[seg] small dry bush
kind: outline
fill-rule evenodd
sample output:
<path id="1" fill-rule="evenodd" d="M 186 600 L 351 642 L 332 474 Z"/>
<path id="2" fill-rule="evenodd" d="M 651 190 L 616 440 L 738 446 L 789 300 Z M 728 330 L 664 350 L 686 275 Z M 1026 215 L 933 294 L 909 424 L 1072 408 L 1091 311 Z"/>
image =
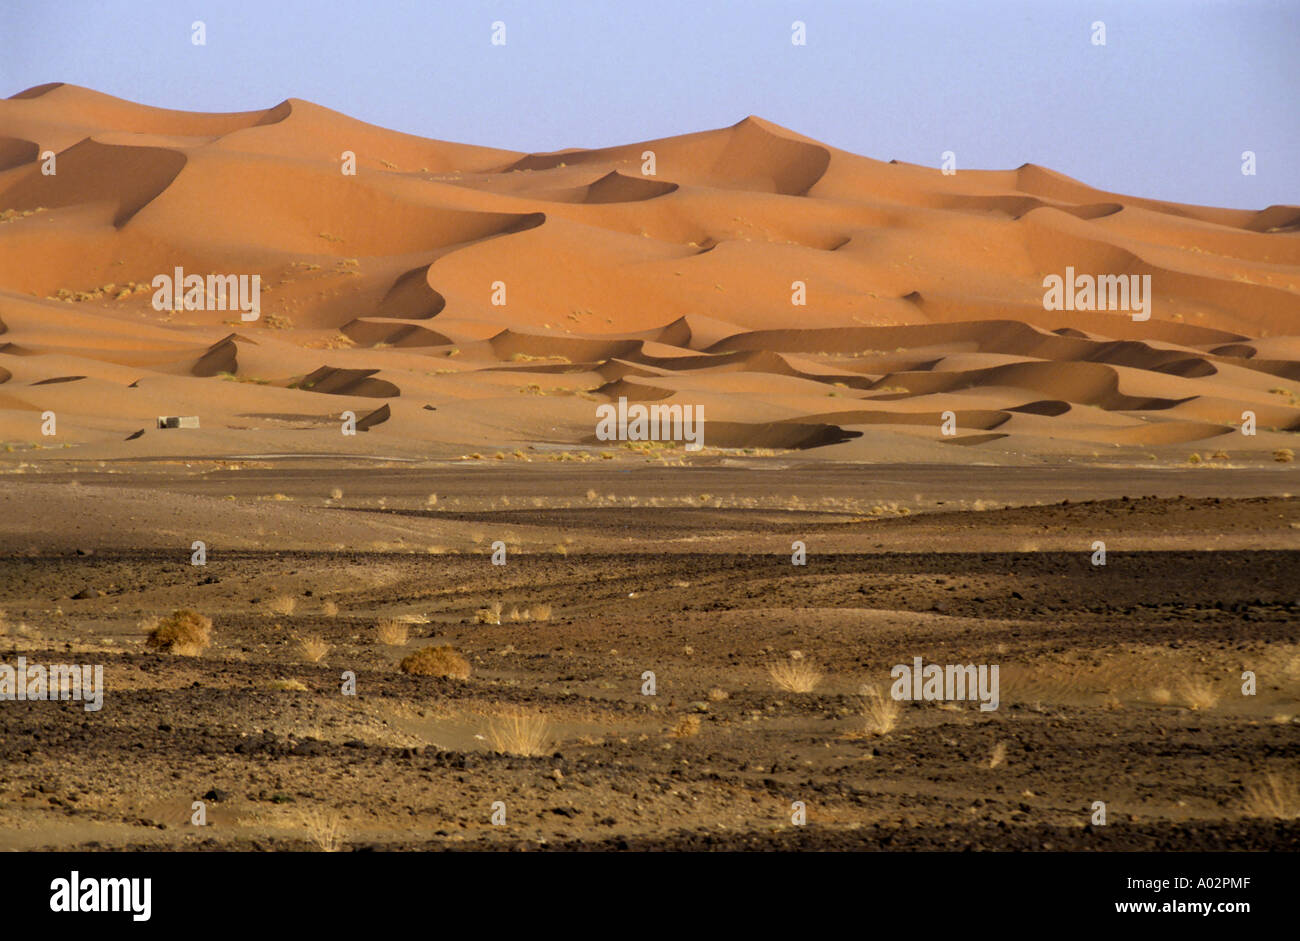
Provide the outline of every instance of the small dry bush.
<path id="1" fill-rule="evenodd" d="M 212 623 L 210 619 L 188 609 L 178 609 L 167 617 L 159 621 L 150 629 L 146 641 L 146 645 L 178 655 L 187 656 L 197 656 L 211 644 Z"/>
<path id="2" fill-rule="evenodd" d="M 1218 702 L 1221 696 L 1207 681 L 1197 678 L 1189 678 L 1181 682 L 1178 689 L 1179 697 L 1184 705 L 1194 711 L 1212 709 Z"/>
<path id="3" fill-rule="evenodd" d="M 493 625 L 500 625 L 503 605 L 499 602 L 495 602 L 487 607 L 479 609 L 476 613 L 476 619 L 478 623 Z"/>
<path id="4" fill-rule="evenodd" d="M 286 616 L 293 614 L 297 603 L 294 597 L 286 595 L 282 595 L 268 602 L 268 606 L 274 613 Z"/>
<path id="5" fill-rule="evenodd" d="M 782 691 L 797 693 L 805 693 L 812 692 L 823 678 L 822 672 L 810 661 L 801 659 L 797 660 L 777 661 L 769 664 L 768 672 L 775 685 Z"/>
<path id="6" fill-rule="evenodd" d="M 266 688 L 277 691 L 308 692 L 308 687 L 298 679 L 287 678 L 289 679 L 276 679 L 272 680 L 266 684 Z"/>
<path id="7" fill-rule="evenodd" d="M 681 717 L 675 725 L 671 732 L 672 737 L 679 739 L 693 737 L 699 733 L 701 726 L 701 721 L 699 715 L 687 715 Z"/>
<path id="8" fill-rule="evenodd" d="M 1294 461 L 1295 455 L 1293 450 L 1288 448 L 1277 449 L 1273 453 L 1273 457 L 1275 461 L 1283 463 L 1289 463 Z"/>
<path id="9" fill-rule="evenodd" d="M 550 726 L 544 717 L 534 712 L 517 711 L 493 718 L 487 726 L 486 738 L 494 750 L 501 753 L 525 757 L 539 757 L 547 754 L 551 743 Z"/>
<path id="10" fill-rule="evenodd" d="M 299 651 L 303 658 L 309 662 L 317 663 L 324 659 L 331 646 L 316 634 L 299 639 Z"/>
<path id="11" fill-rule="evenodd" d="M 896 727 L 901 708 L 900 703 L 874 686 L 863 686 L 861 693 L 861 711 L 866 733 L 874 735 L 886 735 Z"/>
<path id="12" fill-rule="evenodd" d="M 338 812 L 331 809 L 316 807 L 297 808 L 293 815 L 293 823 L 305 832 L 307 839 L 323 852 L 339 852 L 345 844 L 345 834 L 342 817 Z"/>
<path id="13" fill-rule="evenodd" d="M 464 680 L 470 676 L 471 669 L 469 662 L 450 645 L 439 645 L 422 648 L 404 658 L 400 664 L 401 671 L 412 675 L 431 676 Z"/>
<path id="14" fill-rule="evenodd" d="M 1007 751 L 1006 743 L 1002 742 L 998 742 L 993 749 L 989 761 L 989 765 L 990 769 L 995 769 L 1004 764 Z"/>
<path id="15" fill-rule="evenodd" d="M 534 605 L 530 608 L 533 620 L 542 621 L 549 621 L 553 610 L 552 605 L 547 603 L 543 603 Z"/>
<path id="16" fill-rule="evenodd" d="M 1271 819 L 1294 819 L 1300 817 L 1300 794 L 1295 785 L 1284 780 L 1279 774 L 1268 774 L 1260 781 L 1246 789 L 1243 801 L 1244 816 Z"/>
<path id="17" fill-rule="evenodd" d="M 339 611 L 338 604 L 331 600 L 327 600 L 322 605 L 322 613 L 328 617 L 333 617 L 337 615 Z"/>
<path id="18" fill-rule="evenodd" d="M 376 627 L 376 638 L 380 644 L 390 646 L 403 646 L 409 641 L 409 629 L 407 624 L 395 619 L 387 618 L 379 621 Z"/>

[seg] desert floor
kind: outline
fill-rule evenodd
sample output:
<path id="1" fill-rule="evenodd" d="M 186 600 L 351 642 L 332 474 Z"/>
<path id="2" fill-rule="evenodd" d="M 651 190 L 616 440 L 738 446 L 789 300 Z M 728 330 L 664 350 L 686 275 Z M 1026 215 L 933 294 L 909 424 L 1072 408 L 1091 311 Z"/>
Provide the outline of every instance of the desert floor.
<path id="1" fill-rule="evenodd" d="M 72 461 L 47 459 L 0 466 L 0 663 L 103 663 L 107 692 L 98 713 L 75 702 L 0 702 L 0 849 L 350 849 L 1294 849 L 1300 842 L 1295 791 L 1300 753 L 1300 522 L 1293 465 L 1161 468 L 1063 464 L 1022 468 L 830 464 L 791 457 L 701 457 L 668 467 L 629 453 L 589 462 L 280 460 Z M 928 662 L 1000 665 L 1001 706 L 986 713 L 973 704 L 904 703 L 888 732 L 864 716 L 863 684 L 888 689 L 890 665 Z M 144 645 L 149 620 L 189 607 L 213 619 L 212 645 L 196 657 L 155 652 Z M 428 644 L 453 644 L 473 669 L 467 680 L 402 674 L 398 661 Z M 547 742 L 537 758 L 500 753 L 493 735 L 510 714 L 546 721 Z M 779 689 L 771 665 L 813 666 L 824 675 L 811 693 Z M 381 619 L 405 623 L 405 645 L 378 643 Z M 300 641 L 319 638 L 329 649 L 311 663 Z M 1242 672 L 1258 676 L 1257 695 L 1242 696 Z M 190 564 L 194 540 L 206 543 L 206 565 Z M 191 825 L 194 801 L 205 802 L 207 826 Z M 341 694 L 343 671 L 356 673 L 356 696 Z M 791 564 L 793 542 L 806 543 L 807 565 Z M 1092 565 L 1094 541 L 1106 543 L 1106 565 Z M 1106 825 L 1092 824 L 1095 801 L 1106 802 Z M 496 541 L 506 544 L 506 565 L 490 561 Z M 656 695 L 642 695 L 644 673 L 655 673 Z M 505 802 L 505 826 L 491 823 L 496 801 Z M 806 825 L 792 824 L 795 801 L 806 807 Z"/>

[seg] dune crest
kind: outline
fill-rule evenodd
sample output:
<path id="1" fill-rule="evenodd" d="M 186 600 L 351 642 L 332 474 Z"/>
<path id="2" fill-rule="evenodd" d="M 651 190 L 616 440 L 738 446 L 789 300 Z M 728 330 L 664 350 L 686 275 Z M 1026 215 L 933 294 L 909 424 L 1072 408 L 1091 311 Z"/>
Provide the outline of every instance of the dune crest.
<path id="1" fill-rule="evenodd" d="M 1300 207 L 1279 205 L 1253 211 L 1182 205 L 1103 191 L 1041 166 L 957 173 L 845 153 L 753 115 L 727 127 L 608 147 L 528 154 L 420 138 L 370 125 L 296 97 L 253 111 L 201 115 L 149 107 L 60 82 L 0 99 L 0 431 L 10 441 L 33 438 L 32 415 L 58 411 L 61 438 L 109 456 L 143 454 L 181 439 L 201 453 L 254 450 L 292 418 L 295 447 L 330 454 L 339 447 L 338 416 L 349 410 L 393 454 L 536 444 L 594 446 L 594 407 L 616 399 L 703 407 L 708 449 L 801 449 L 847 460 L 1020 460 L 1027 456 L 1177 456 L 1192 443 L 1265 459 L 1300 430 Z M 189 274 L 257 277 L 261 295 L 255 320 L 207 298 L 198 310 L 156 309 L 153 280 L 179 267 Z M 1045 279 L 1071 272 L 1125 290 L 1149 283 L 1147 318 L 1121 307 L 1045 304 Z M 202 414 L 200 429 L 135 436 L 160 414 Z M 55 155 L 57 174 L 42 173 L 47 150 Z"/>

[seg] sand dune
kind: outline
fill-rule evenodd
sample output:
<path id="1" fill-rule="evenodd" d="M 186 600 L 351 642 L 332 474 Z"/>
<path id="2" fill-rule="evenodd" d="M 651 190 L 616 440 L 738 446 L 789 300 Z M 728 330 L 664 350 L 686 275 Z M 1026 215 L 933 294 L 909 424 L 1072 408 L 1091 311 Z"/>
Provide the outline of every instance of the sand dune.
<path id="1" fill-rule="evenodd" d="M 194 114 L 157 109 L 56 82 L 0 102 L 0 436 L 16 450 L 63 444 L 91 458 L 274 451 L 324 453 L 381 448 L 388 454 L 449 455 L 486 448 L 609 447 L 595 436 L 595 407 L 622 399 L 704 408 L 706 449 L 796 449 L 843 460 L 1015 461 L 1057 456 L 1185 460 L 1190 446 L 1229 451 L 1234 460 L 1268 460 L 1300 431 L 1300 206 L 1272 206 L 1256 211 L 1187 206 L 1105 192 L 1038 166 L 956 173 L 848 154 L 752 116 L 730 127 L 601 149 L 528 154 L 429 140 L 376 127 L 295 98 L 255 112 Z M 1071 269 L 1082 275 L 1150 277 L 1150 319 L 1122 310 L 1045 309 L 1043 278 Z M 260 276 L 260 311 L 253 321 L 232 305 L 156 310 L 153 278 L 180 268 L 187 274 Z M 200 429 L 157 431 L 157 414 L 201 415 Z M 354 413 L 361 439 L 339 435 L 340 414 Z M 57 435 L 41 435 L 43 413 L 57 412 Z"/>

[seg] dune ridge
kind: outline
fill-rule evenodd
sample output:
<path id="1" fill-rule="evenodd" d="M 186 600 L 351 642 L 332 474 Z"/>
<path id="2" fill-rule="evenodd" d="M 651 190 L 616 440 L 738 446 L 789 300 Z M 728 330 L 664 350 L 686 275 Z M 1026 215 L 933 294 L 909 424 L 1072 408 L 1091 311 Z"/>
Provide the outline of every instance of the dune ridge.
<path id="1" fill-rule="evenodd" d="M 99 458 L 172 453 L 180 440 L 195 455 L 261 450 L 327 453 L 383 443 L 389 453 L 446 454 L 486 447 L 607 447 L 594 436 L 594 407 L 619 399 L 703 407 L 708 448 L 799 450 L 841 460 L 1011 461 L 1060 457 L 1185 458 L 1189 444 L 1258 461 L 1294 443 L 1300 424 L 1300 206 L 1272 206 L 1256 211 L 1182 205 L 1106 192 L 1038 166 L 957 173 L 852 155 L 751 115 L 730 127 L 610 147 L 529 154 L 424 139 L 376 127 L 296 98 L 248 113 L 194 114 L 150 107 L 54 82 L 0 100 L 0 438 L 12 443 L 41 442 L 39 414 L 58 413 L 57 442 Z M 155 310 L 152 278 L 180 267 L 194 273 L 259 275 L 261 315 L 245 322 L 236 309 Z M 1070 268 L 1085 275 L 1150 277 L 1150 320 L 1121 311 L 1045 310 L 1042 279 Z M 202 414 L 199 431 L 155 431 L 156 414 Z M 359 416 L 365 444 L 337 432 L 343 411 Z M 54 152 L 58 171 L 46 174 L 44 152 Z M 1258 433 L 1240 433 L 1248 412 Z"/>

